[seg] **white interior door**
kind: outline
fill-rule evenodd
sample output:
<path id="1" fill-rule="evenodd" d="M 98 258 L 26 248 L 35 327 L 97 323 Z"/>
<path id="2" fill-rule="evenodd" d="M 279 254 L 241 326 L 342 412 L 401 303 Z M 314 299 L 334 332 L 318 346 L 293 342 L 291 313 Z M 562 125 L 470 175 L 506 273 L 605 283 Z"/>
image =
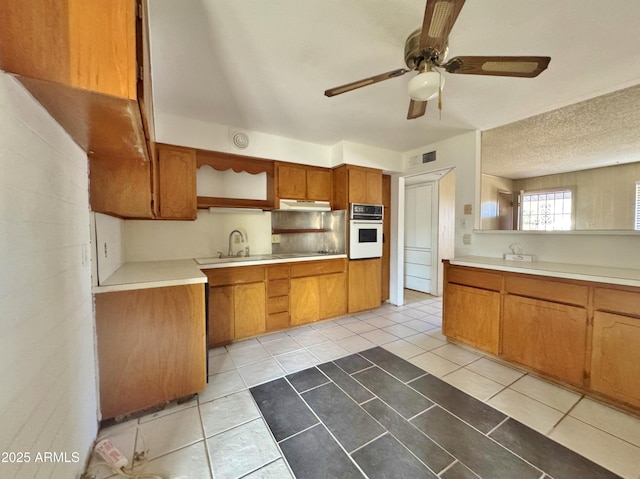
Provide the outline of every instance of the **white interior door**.
<path id="1" fill-rule="evenodd" d="M 433 255 L 437 253 L 437 183 L 433 182 L 407 186 L 405 192 L 405 226 L 404 271 L 404 283 L 406 288 L 432 294 L 437 278 L 436 262 Z"/>

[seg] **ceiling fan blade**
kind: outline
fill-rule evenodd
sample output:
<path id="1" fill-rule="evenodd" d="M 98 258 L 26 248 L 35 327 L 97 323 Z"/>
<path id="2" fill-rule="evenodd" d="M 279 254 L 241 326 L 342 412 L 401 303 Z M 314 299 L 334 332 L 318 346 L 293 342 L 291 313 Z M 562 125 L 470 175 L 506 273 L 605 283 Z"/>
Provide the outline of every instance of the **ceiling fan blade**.
<path id="1" fill-rule="evenodd" d="M 466 0 L 427 0 L 421 35 L 419 45 L 419 49 L 432 48 L 436 50 L 440 53 L 444 53 L 448 43 L 449 34 Z"/>
<path id="2" fill-rule="evenodd" d="M 389 72 L 377 75 L 354 82 L 337 87 L 329 89 L 324 92 L 325 96 L 330 97 L 347 92 L 366 86 L 403 75 L 410 70 L 404 69 L 398 69 Z"/>
<path id="3" fill-rule="evenodd" d="M 537 76 L 546 69 L 550 61 L 550 57 L 532 56 L 462 56 L 453 58 L 442 66 L 450 73 L 469 74 L 532 78 Z"/>
<path id="4" fill-rule="evenodd" d="M 427 105 L 427 101 L 421 101 L 411 100 L 408 112 L 407 119 L 415 119 L 420 117 L 425 114 Z"/>

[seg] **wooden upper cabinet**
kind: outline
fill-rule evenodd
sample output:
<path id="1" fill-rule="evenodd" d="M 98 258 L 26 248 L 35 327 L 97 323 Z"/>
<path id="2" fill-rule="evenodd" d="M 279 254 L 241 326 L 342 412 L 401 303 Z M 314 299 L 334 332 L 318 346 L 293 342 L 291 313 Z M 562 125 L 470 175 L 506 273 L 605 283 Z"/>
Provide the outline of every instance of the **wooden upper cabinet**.
<path id="1" fill-rule="evenodd" d="M 331 201 L 332 193 L 332 177 L 331 170 L 325 168 L 302 165 L 277 162 L 276 167 L 278 198 L 283 199 L 313 200 L 316 201 Z"/>
<path id="2" fill-rule="evenodd" d="M 307 199 L 317 201 L 331 201 L 332 197 L 332 177 L 331 170 L 323 168 L 307 168 L 306 172 L 307 194 Z"/>
<path id="3" fill-rule="evenodd" d="M 306 170 L 304 166 L 282 164 L 277 162 L 278 196 L 279 198 L 288 199 L 306 199 Z"/>
<path id="4" fill-rule="evenodd" d="M 147 139 L 153 141 L 153 131 L 150 72 L 148 63 L 147 20 L 144 1 L 140 19 L 136 18 L 136 0 L 68 0 L 62 1 L 40 0 L 2 0 L 0 7 L 0 69 L 13 74 L 87 154 L 90 164 L 90 200 L 93 211 L 129 218 L 151 218 L 153 214 L 151 203 L 151 164 Z M 146 73 L 143 86 L 138 80 L 138 63 Z M 144 92 L 145 101 L 138 102 L 138 92 Z"/>
<path id="5" fill-rule="evenodd" d="M 122 98 L 136 99 L 136 34 L 135 30 L 136 4 L 135 0 L 68 0 L 59 2 L 47 0 L 3 0 L 0 10 L 0 43 L 2 47 L 0 58 L 0 69 L 33 79 L 51 82 Z"/>
<path id="6" fill-rule="evenodd" d="M 156 198 L 158 202 L 158 214 L 161 219 L 196 219 L 197 212 L 196 191 L 196 150 L 183 148 L 170 148 L 158 145 L 157 186 Z"/>
<path id="7" fill-rule="evenodd" d="M 382 171 L 377 169 L 348 165 L 343 165 L 333 170 L 333 200 L 335 209 L 347 209 L 349 203 L 380 204 L 384 203 L 383 202 Z"/>
<path id="8" fill-rule="evenodd" d="M 382 177 L 382 203 L 385 208 L 391 208 L 391 176 L 383 174 Z"/>

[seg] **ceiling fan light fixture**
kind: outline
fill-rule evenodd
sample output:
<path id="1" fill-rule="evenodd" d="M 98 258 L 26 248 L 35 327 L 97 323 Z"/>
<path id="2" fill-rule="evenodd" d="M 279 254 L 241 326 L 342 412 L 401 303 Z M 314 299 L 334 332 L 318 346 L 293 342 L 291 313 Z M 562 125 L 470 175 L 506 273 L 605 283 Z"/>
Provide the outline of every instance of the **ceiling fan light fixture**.
<path id="1" fill-rule="evenodd" d="M 440 87 L 444 85 L 444 78 L 436 71 L 424 71 L 415 76 L 409 81 L 408 88 L 408 92 L 411 99 L 418 101 L 426 101 L 434 97 L 438 94 Z"/>

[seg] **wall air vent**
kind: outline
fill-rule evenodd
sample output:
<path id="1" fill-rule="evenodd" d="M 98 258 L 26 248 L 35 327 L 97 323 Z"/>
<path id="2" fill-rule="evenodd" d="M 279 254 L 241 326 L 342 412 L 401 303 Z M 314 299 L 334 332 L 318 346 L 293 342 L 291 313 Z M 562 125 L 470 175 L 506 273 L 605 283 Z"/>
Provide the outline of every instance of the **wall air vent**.
<path id="1" fill-rule="evenodd" d="M 233 132 L 231 135 L 231 139 L 234 146 L 239 149 L 246 149 L 249 145 L 249 138 L 247 134 L 243 132 Z"/>
<path id="2" fill-rule="evenodd" d="M 436 150 L 425 153 L 422 154 L 422 164 L 432 162 L 436 160 Z"/>

